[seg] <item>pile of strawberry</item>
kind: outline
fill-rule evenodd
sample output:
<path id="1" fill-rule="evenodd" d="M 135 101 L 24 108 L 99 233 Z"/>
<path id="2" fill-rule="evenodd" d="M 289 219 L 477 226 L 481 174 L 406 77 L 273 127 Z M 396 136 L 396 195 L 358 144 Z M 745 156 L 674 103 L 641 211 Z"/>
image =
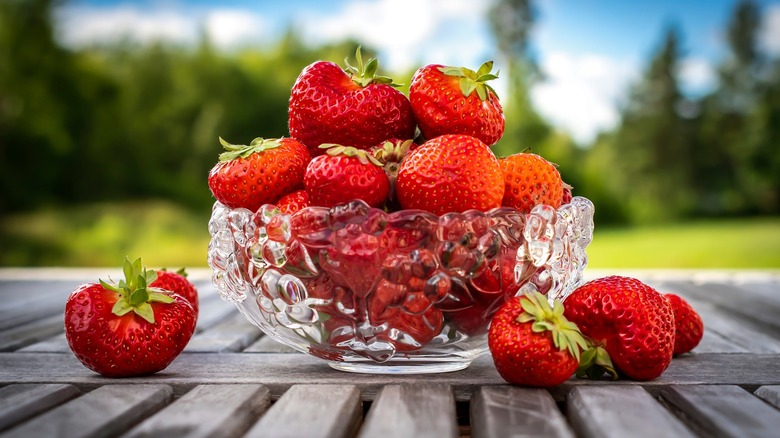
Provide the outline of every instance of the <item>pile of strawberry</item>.
<path id="1" fill-rule="evenodd" d="M 546 204 L 556 208 L 571 199 L 571 192 L 554 165 L 537 154 L 521 153 L 498 159 L 490 148 L 503 136 L 505 120 L 498 97 L 488 82 L 496 78 L 492 62 L 486 62 L 477 71 L 435 64 L 422 67 L 412 77 L 408 99 L 389 78 L 376 75 L 377 61 L 373 58 L 364 63 L 358 47 L 355 67 L 349 65 L 344 69 L 331 62 L 317 61 L 303 69 L 292 88 L 289 103 L 289 138 L 273 139 L 256 138 L 248 145 L 234 145 L 221 140 L 226 150 L 209 174 L 208 183 L 215 198 L 227 207 L 257 210 L 264 204 L 275 204 L 283 213 L 292 214 L 308 206 L 332 207 L 360 198 L 370 206 L 392 211 L 407 209 L 425 210 L 437 215 L 474 209 L 484 211 L 505 205 L 528 213 L 535 205 Z"/>

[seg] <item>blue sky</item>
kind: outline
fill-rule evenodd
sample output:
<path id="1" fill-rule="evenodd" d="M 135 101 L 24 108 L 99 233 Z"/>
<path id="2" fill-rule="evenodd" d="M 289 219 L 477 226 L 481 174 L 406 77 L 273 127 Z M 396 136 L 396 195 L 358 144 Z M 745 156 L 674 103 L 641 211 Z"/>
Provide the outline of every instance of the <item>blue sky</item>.
<path id="1" fill-rule="evenodd" d="M 484 14 L 490 2 L 471 0 L 344 0 L 262 1 L 230 0 L 217 2 L 201 0 L 79 0 L 66 3 L 57 14 L 62 42 L 74 46 L 127 35 L 143 41 L 159 38 L 184 42 L 196 40 L 200 28 L 207 29 L 215 43 L 227 49 L 248 44 L 272 43 L 290 24 L 296 26 L 311 44 L 353 37 L 379 50 L 380 63 L 392 71 L 434 62 L 475 68 L 484 61 L 495 57 L 495 46 Z M 725 45 L 723 31 L 736 0 L 649 1 L 587 0 L 537 0 L 538 21 L 532 35 L 533 50 L 548 79 L 532 89 L 532 99 L 541 113 L 582 142 L 587 142 L 601 129 L 608 129 L 618 122 L 617 109 L 630 83 L 640 75 L 649 56 L 658 45 L 665 26 L 675 24 L 682 30 L 684 54 L 680 71 L 686 91 L 692 94 L 704 93 L 716 86 L 714 66 L 724 55 Z M 767 51 L 780 56 L 780 1 L 758 0 L 763 12 L 760 39 Z M 496 87 L 500 94 L 506 85 L 500 82 Z"/>

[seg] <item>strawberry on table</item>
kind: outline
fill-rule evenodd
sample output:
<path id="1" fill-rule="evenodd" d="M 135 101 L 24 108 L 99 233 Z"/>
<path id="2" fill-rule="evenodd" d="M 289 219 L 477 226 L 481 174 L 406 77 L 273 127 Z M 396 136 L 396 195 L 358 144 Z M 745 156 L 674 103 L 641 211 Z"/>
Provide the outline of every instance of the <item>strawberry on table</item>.
<path id="1" fill-rule="evenodd" d="M 503 206 L 511 207 L 526 213 L 530 212 L 536 205 L 543 204 L 549 205 L 555 208 L 559 207 L 564 198 L 564 186 L 559 172 L 554 165 L 539 155 L 528 153 L 517 153 L 498 160 L 504 176 L 505 190 L 502 202 Z"/>
<path id="2" fill-rule="evenodd" d="M 76 289 L 67 300 L 65 308 L 65 331 L 67 342 L 79 361 L 91 370 L 108 377 L 121 377 L 147 375 L 163 370 L 181 353 L 193 334 L 196 322 L 196 314 L 191 304 L 182 296 L 167 290 L 159 289 L 149 286 L 157 280 L 157 273 L 142 266 L 141 259 L 131 262 L 126 260 L 123 268 L 125 279 L 115 284 L 110 284 L 102 280 L 98 283 L 85 284 Z"/>
<path id="3" fill-rule="evenodd" d="M 152 288 L 163 289 L 175 293 L 185 298 L 192 306 L 197 317 L 199 309 L 198 293 L 194 284 L 188 279 L 188 275 L 185 269 L 182 268 L 176 271 L 170 271 L 163 269 L 157 271 L 157 279 L 152 283 L 148 285 Z"/>
<path id="4" fill-rule="evenodd" d="M 376 75 L 378 62 L 372 57 L 364 65 L 359 46 L 356 52 L 357 68 L 347 64 L 346 72 L 333 62 L 316 61 L 303 70 L 292 87 L 288 110 L 290 135 L 306 145 L 313 156 L 324 153 L 317 147 L 324 143 L 335 143 L 367 149 L 389 138 L 413 138 L 416 124 L 408 98 L 395 88 L 391 78 Z"/>
<path id="5" fill-rule="evenodd" d="M 208 184 L 213 195 L 221 203 L 231 208 L 246 208 L 254 212 L 265 204 L 274 204 L 284 195 L 303 188 L 303 178 L 310 156 L 305 146 L 292 138 L 268 139 L 256 138 L 248 145 L 233 145 L 219 138 L 226 151 L 220 155 L 220 160 L 211 170 L 208 177 Z"/>
<path id="6" fill-rule="evenodd" d="M 531 295 L 523 295 L 510 298 L 501 306 L 492 319 L 488 335 L 488 345 L 498 372 L 506 381 L 513 384 L 540 387 L 550 387 L 559 385 L 570 378 L 578 368 L 581 350 L 587 346 L 586 342 L 576 325 L 565 318 L 562 304 L 556 299 L 552 308 L 544 295 L 535 292 Z"/>
<path id="7" fill-rule="evenodd" d="M 428 140 L 444 134 L 464 134 L 476 137 L 491 147 L 503 136 L 505 121 L 502 108 L 495 91 L 486 83 L 498 77 L 491 73 L 493 62 L 487 61 L 476 71 L 461 67 L 453 67 L 434 64 L 427 65 L 417 70 L 412 79 L 409 94 L 409 99 L 422 135 Z"/>
<path id="8" fill-rule="evenodd" d="M 466 135 L 442 135 L 424 143 L 410 152 L 403 161 L 398 176 L 396 190 L 401 206 L 405 209 L 420 209 L 439 215 L 449 212 L 463 212 L 470 209 L 485 211 L 500 206 L 504 191 L 504 179 L 497 159 L 485 143 L 474 137 Z"/>
<path id="9" fill-rule="evenodd" d="M 390 183 L 381 163 L 367 151 L 345 146 L 330 144 L 322 144 L 319 148 L 326 151 L 326 155 L 320 155 L 311 160 L 306 170 L 304 178 L 304 185 L 309 197 L 310 205 L 330 207 L 358 199 L 365 201 L 371 207 L 381 207 L 387 199 L 389 191 Z"/>
<path id="10" fill-rule="evenodd" d="M 675 339 L 674 317 L 670 303 L 659 292 L 635 278 L 619 276 L 609 276 L 593 280 L 575 289 L 565 302 L 565 314 L 568 319 L 578 325 L 583 334 L 589 339 L 593 347 L 583 354 L 581 374 L 600 378 L 606 371 L 617 379 L 618 373 L 635 380 L 651 380 L 661 375 L 671 363 Z"/>
<path id="11" fill-rule="evenodd" d="M 674 316 L 675 326 L 675 338 L 673 354 L 676 356 L 693 350 L 699 343 L 703 336 L 704 327 L 703 322 L 700 316 L 685 299 L 675 294 L 668 293 L 664 295 L 671 304 Z"/>

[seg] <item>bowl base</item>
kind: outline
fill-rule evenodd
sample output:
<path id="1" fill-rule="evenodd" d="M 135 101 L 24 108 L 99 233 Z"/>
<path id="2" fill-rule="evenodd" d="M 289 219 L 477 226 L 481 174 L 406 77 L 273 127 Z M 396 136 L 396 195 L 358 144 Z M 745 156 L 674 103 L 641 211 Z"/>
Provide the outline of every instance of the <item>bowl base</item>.
<path id="1" fill-rule="evenodd" d="M 377 363 L 368 361 L 364 362 L 332 362 L 327 363 L 333 368 L 337 370 L 355 373 L 408 375 L 413 374 L 427 374 L 453 372 L 465 369 L 470 365 L 471 361 L 455 361 L 441 362 L 419 361 L 410 361 L 396 362 L 390 361 L 383 363 Z"/>

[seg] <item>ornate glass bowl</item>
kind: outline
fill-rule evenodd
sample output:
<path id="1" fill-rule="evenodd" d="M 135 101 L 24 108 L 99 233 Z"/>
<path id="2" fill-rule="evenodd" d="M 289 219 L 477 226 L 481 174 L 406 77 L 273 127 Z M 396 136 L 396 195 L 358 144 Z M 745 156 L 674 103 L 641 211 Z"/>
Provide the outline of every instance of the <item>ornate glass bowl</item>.
<path id="1" fill-rule="evenodd" d="M 536 290 L 562 300 L 581 282 L 593 229 L 593 204 L 585 198 L 578 197 L 557 209 L 542 204 L 526 215 L 509 208 L 437 215 L 415 210 L 388 213 L 356 201 L 330 208 L 308 207 L 292 215 L 281 214 L 274 205 L 265 205 L 255 212 L 214 204 L 209 226 L 211 237 L 208 253 L 213 282 L 224 300 L 236 303 L 239 310 L 268 336 L 297 350 L 327 360 L 332 367 L 347 371 L 377 373 L 423 373 L 453 371 L 467 367 L 471 361 L 487 352 L 487 330 L 491 316 L 508 297 Z"/>

